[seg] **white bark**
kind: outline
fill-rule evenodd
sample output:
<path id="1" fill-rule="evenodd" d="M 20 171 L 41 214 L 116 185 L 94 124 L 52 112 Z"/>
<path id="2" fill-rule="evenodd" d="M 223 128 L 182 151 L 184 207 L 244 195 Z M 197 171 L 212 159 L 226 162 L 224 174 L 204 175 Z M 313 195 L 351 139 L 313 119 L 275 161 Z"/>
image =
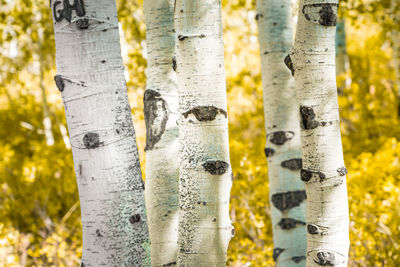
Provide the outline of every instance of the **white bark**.
<path id="1" fill-rule="evenodd" d="M 58 1 L 54 0 L 50 2 L 53 10 L 54 27 L 56 44 L 56 56 L 58 75 L 55 76 L 55 82 L 61 92 L 65 108 L 79 190 L 82 217 L 83 237 L 82 266 L 149 266 L 147 255 L 148 235 L 144 203 L 143 185 L 130 108 L 128 100 L 119 43 L 118 24 L 115 1 L 107 0 L 90 0 Z"/>
<path id="2" fill-rule="evenodd" d="M 147 130 L 146 143 L 146 189 L 145 194 L 151 244 L 151 250 L 152 266 L 175 266 L 177 261 L 178 215 L 179 163 L 179 146 L 177 120 L 178 116 L 178 99 L 174 58 L 175 44 L 174 21 L 174 0 L 144 0 L 144 10 L 146 25 L 147 71 L 147 89 L 144 96 L 144 112 Z"/>
<path id="3" fill-rule="evenodd" d="M 290 51 L 293 42 L 292 11 L 291 0 L 257 0 L 257 18 L 258 24 L 262 73 L 264 107 L 265 127 L 267 137 L 265 151 L 268 162 L 268 170 L 274 247 L 273 256 L 277 266 L 305 266 L 306 244 L 306 196 L 304 184 L 300 179 L 301 160 L 300 131 L 298 108 L 294 83 L 291 73 L 286 67 L 283 60 Z"/>
<path id="4" fill-rule="evenodd" d="M 335 30 L 338 2 L 337 0 L 302 0 L 299 11 L 299 17 L 294 47 L 290 55 L 292 62 L 287 61 L 294 71 L 298 101 L 300 105 L 301 139 L 303 162 L 301 173 L 301 179 L 306 183 L 307 201 L 307 266 L 347 266 L 349 242 L 349 221 L 346 179 L 346 172 L 343 159 L 338 108 L 335 69 Z"/>
<path id="5" fill-rule="evenodd" d="M 178 266 L 225 266 L 227 247 L 233 233 L 233 229 L 229 216 L 229 195 L 232 182 L 229 155 L 227 110 L 221 13 L 220 0 L 177 0 L 175 8 L 176 54 L 179 97 L 179 110 L 181 114 L 179 122 L 180 158 L 180 178 L 179 193 L 180 209 L 179 213 L 178 260 Z"/>

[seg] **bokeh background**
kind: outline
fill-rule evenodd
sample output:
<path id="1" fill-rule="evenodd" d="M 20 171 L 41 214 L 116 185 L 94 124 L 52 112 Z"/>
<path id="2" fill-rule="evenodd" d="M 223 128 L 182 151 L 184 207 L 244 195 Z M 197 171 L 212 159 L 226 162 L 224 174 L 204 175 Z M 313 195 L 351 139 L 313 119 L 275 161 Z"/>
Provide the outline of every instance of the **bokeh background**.
<path id="1" fill-rule="evenodd" d="M 80 209 L 70 147 L 67 136 L 62 100 L 53 80 L 55 73 L 55 52 L 52 19 L 48 0 L 0 0 L 0 233 L 0 266 L 78 266 L 81 250 Z M 346 49 L 346 68 L 338 77 L 338 84 L 341 125 L 346 166 L 349 171 L 348 178 L 350 217 L 350 266 L 400 266 L 400 118 L 398 112 L 399 101 L 396 82 L 394 47 L 400 44 L 392 39 L 400 30 L 400 5 L 398 0 L 340 0 L 340 15 L 345 25 L 346 41 L 341 43 Z M 263 152 L 265 140 L 259 53 L 258 48 L 255 0 L 223 0 L 225 59 L 228 99 L 231 161 L 234 173 L 234 182 L 231 194 L 231 217 L 237 232 L 229 247 L 229 266 L 273 266 L 272 253 L 273 248 L 268 195 L 267 163 Z M 125 66 L 128 89 L 142 166 L 145 160 L 145 131 L 142 100 L 146 81 L 146 66 L 145 27 L 141 0 L 118 0 L 122 54 Z"/>

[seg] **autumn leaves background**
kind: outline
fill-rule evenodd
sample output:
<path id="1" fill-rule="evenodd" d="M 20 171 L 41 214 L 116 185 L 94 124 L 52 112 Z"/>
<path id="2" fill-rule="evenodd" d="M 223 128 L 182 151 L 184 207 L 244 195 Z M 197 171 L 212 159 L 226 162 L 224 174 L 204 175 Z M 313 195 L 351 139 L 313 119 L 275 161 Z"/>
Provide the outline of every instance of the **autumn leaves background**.
<path id="1" fill-rule="evenodd" d="M 53 80 L 55 74 L 53 29 L 48 1 L 18 1 L 1 1 L 0 12 L 0 33 L 3 41 L 0 59 L 0 184 L 0 222 L 0 264 L 8 266 L 57 264 L 71 266 L 79 262 L 81 244 L 78 197 L 71 153 L 62 127 L 65 123 L 62 102 Z M 395 266 L 399 265 L 400 219 L 399 179 L 400 171 L 400 128 L 397 109 L 398 104 L 392 36 L 395 29 L 399 30 L 399 23 L 395 21 L 390 1 L 341 1 L 340 15 L 346 18 L 346 43 L 350 69 L 337 77 L 341 92 L 339 99 L 343 143 L 348 176 L 350 219 L 350 266 Z M 234 174 L 230 213 L 236 232 L 228 248 L 228 265 L 233 266 L 272 266 L 272 231 L 269 216 L 267 164 L 264 154 L 265 139 L 260 69 L 255 6 L 255 1 L 223 1 L 225 64 L 227 79 L 231 163 Z M 142 168 L 144 164 L 145 131 L 142 100 L 145 87 L 145 31 L 142 2 L 117 0 L 121 29 L 120 34 L 125 67 Z M 44 83 L 55 143 L 47 146 L 43 124 L 43 105 L 40 83 Z M 41 50 L 45 56 L 39 58 Z"/>

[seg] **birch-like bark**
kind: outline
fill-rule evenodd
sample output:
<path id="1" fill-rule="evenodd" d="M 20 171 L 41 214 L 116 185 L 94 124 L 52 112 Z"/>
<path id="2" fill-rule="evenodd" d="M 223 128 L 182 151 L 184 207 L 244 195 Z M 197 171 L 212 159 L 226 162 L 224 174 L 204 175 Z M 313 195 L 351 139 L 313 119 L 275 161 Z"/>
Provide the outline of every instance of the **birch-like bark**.
<path id="1" fill-rule="evenodd" d="M 228 130 L 223 40 L 222 35 L 221 4 L 219 0 L 177 0 L 175 8 L 176 52 L 180 118 L 179 123 L 180 158 L 179 210 L 178 259 L 178 266 L 225 266 L 227 255 L 227 246 L 233 234 L 233 229 L 229 216 L 229 197 L 232 180 L 232 173 L 229 157 Z"/>
<path id="2" fill-rule="evenodd" d="M 61 92 L 65 108 L 79 190 L 82 217 L 83 237 L 82 266 L 149 266 L 147 254 L 148 238 L 147 221 L 145 213 L 143 186 L 130 106 L 128 101 L 119 41 L 117 15 L 115 1 L 107 0 L 83 0 L 65 1 L 51 0 L 53 15 L 56 46 L 56 58 L 58 75 L 55 76 L 56 85 Z"/>
<path id="3" fill-rule="evenodd" d="M 258 23 L 264 106 L 265 128 L 267 136 L 265 152 L 268 162 L 268 169 L 271 209 L 271 218 L 273 229 L 273 237 L 274 245 L 273 256 L 277 266 L 305 266 L 306 244 L 306 195 L 304 184 L 300 179 L 300 171 L 302 163 L 300 141 L 300 127 L 294 80 L 282 60 L 290 51 L 292 47 L 293 37 L 292 9 L 291 0 L 258 0 L 256 19 Z"/>
<path id="4" fill-rule="evenodd" d="M 174 57 L 175 45 L 174 20 L 174 0 L 144 0 L 144 9 L 146 28 L 147 68 L 147 86 L 144 96 L 144 112 L 147 132 L 146 139 L 146 189 L 145 194 L 151 244 L 151 250 L 152 266 L 175 266 L 177 261 L 178 216 L 179 166 L 179 146 L 177 121 L 178 117 L 178 99 Z"/>
<path id="5" fill-rule="evenodd" d="M 307 266 L 347 266 L 349 242 L 349 221 L 346 178 L 347 171 L 344 165 L 340 130 L 335 69 L 335 36 L 338 2 L 337 0 L 302 0 L 300 5 L 295 43 L 292 51 L 285 61 L 294 73 L 298 101 L 300 105 L 301 139 L 303 162 L 301 173 L 301 179 L 305 182 L 307 195 Z"/>

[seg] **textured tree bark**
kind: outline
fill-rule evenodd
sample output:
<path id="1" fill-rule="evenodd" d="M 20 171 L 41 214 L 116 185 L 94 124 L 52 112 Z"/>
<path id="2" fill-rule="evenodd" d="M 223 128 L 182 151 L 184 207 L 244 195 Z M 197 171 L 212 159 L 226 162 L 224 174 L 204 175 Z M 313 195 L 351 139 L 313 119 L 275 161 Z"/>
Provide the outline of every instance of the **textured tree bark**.
<path id="1" fill-rule="evenodd" d="M 349 221 L 346 179 L 347 170 L 344 166 L 340 129 L 335 70 L 335 30 L 338 4 L 338 0 L 302 0 L 300 5 L 295 43 L 291 54 L 284 60 L 294 73 L 301 123 L 301 139 L 303 162 L 301 173 L 301 179 L 305 182 L 307 195 L 307 266 L 347 266 L 349 242 Z"/>
<path id="2" fill-rule="evenodd" d="M 291 0 L 258 0 L 256 18 L 258 22 L 263 90 L 265 126 L 267 136 L 265 152 L 268 162 L 268 170 L 270 190 L 271 215 L 274 245 L 273 257 L 277 266 L 305 266 L 306 244 L 306 196 L 304 184 L 300 179 L 300 170 L 302 165 L 300 139 L 300 127 L 294 80 L 285 65 L 283 60 L 292 47 L 293 37 L 292 9 Z"/>
<path id="3" fill-rule="evenodd" d="M 147 89 L 144 95 L 144 112 L 147 131 L 146 140 L 146 189 L 145 194 L 151 244 L 151 250 L 152 266 L 175 266 L 177 261 L 178 216 L 179 166 L 179 146 L 177 121 L 178 117 L 178 99 L 174 57 L 175 47 L 174 18 L 174 0 L 144 0 L 144 11 L 146 24 L 147 72 Z"/>
<path id="4" fill-rule="evenodd" d="M 58 74 L 55 78 L 56 85 L 61 92 L 65 108 L 79 190 L 82 217 L 83 237 L 82 266 L 149 266 L 148 248 L 148 234 L 144 203 L 143 185 L 130 108 L 128 100 L 119 43 L 118 24 L 115 1 L 107 0 L 83 0 L 65 1 L 51 0 L 53 13 L 56 48 L 56 57 Z"/>
<path id="5" fill-rule="evenodd" d="M 233 229 L 229 216 L 229 197 L 232 180 L 232 173 L 229 157 L 228 130 L 224 57 L 222 33 L 221 8 L 219 0 L 177 0 L 175 8 L 176 52 L 180 118 L 179 123 L 180 158 L 179 212 L 178 257 L 178 266 L 225 266 L 228 244 L 233 234 Z"/>

